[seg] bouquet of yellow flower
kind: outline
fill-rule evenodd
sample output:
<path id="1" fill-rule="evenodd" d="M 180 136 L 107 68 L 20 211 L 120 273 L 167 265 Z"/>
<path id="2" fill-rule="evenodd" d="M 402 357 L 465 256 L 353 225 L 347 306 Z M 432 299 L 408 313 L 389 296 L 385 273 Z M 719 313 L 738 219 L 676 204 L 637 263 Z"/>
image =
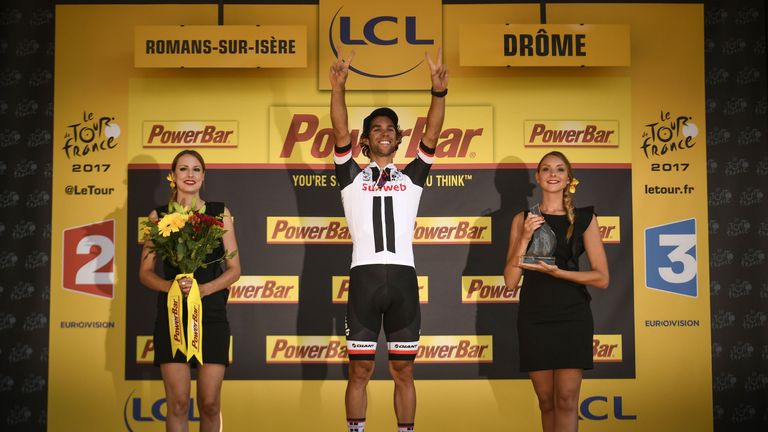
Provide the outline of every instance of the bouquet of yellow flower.
<path id="1" fill-rule="evenodd" d="M 193 210 L 195 202 L 191 207 L 185 207 L 176 202 L 170 202 L 168 208 L 168 213 L 163 215 L 156 223 L 150 220 L 144 221 L 143 230 L 145 238 L 153 241 L 150 249 L 160 257 L 179 269 L 184 273 L 193 273 L 199 268 L 205 268 L 209 265 L 234 257 L 238 251 L 226 252 L 221 256 L 209 262 L 204 261 L 221 243 L 221 239 L 226 231 L 223 227 L 222 216 L 214 217 L 205 214 L 205 205 L 198 210 Z"/>
<path id="2" fill-rule="evenodd" d="M 157 221 L 145 220 L 142 228 L 145 239 L 151 240 L 150 250 L 182 272 L 175 277 L 168 292 L 168 315 L 172 355 L 178 350 L 187 356 L 187 362 L 195 356 L 202 365 L 202 303 L 199 287 L 193 273 L 198 269 L 234 257 L 238 251 L 225 252 L 222 256 L 206 262 L 209 255 L 220 246 L 222 237 L 226 232 L 221 216 L 213 217 L 205 214 L 205 205 L 198 210 L 194 210 L 195 202 L 189 207 L 184 207 L 175 201 L 168 204 L 168 212 Z M 183 321 L 182 294 L 178 282 L 182 278 L 192 278 L 192 286 L 186 299 L 189 316 L 187 329 L 188 341 L 183 331 Z"/>

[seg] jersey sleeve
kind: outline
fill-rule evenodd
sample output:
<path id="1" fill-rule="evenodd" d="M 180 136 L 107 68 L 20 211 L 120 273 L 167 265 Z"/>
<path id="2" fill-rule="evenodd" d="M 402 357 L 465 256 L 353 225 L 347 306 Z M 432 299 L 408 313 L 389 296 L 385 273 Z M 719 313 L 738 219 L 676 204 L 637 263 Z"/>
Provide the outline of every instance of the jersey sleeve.
<path id="1" fill-rule="evenodd" d="M 352 145 L 351 143 L 343 147 L 334 146 L 334 161 L 337 180 L 340 189 L 343 189 L 350 185 L 358 174 L 362 171 L 358 164 L 354 160 L 352 156 Z"/>
<path id="2" fill-rule="evenodd" d="M 416 158 L 412 161 L 403 169 L 403 173 L 407 175 L 415 185 L 423 187 L 425 183 L 434 159 L 435 149 L 429 148 L 422 141 L 419 145 L 419 149 Z"/>

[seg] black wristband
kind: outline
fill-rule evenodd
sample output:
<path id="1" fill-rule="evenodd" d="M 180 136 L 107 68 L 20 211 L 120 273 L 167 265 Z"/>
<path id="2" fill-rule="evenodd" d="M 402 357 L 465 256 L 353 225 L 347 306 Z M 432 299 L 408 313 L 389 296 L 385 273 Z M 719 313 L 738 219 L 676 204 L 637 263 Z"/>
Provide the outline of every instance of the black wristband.
<path id="1" fill-rule="evenodd" d="M 447 88 L 442 91 L 439 92 L 434 90 L 435 89 L 431 89 L 431 95 L 435 97 L 444 97 L 447 95 L 448 91 L 448 89 Z"/>

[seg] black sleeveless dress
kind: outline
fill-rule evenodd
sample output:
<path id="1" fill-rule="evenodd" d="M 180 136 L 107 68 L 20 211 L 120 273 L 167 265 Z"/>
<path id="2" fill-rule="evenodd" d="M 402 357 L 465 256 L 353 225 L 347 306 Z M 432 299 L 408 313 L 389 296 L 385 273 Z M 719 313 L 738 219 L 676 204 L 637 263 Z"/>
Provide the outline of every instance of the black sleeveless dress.
<path id="1" fill-rule="evenodd" d="M 521 372 L 568 368 L 593 369 L 592 347 L 594 327 L 590 304 L 591 297 L 585 286 L 551 276 L 541 272 L 524 270 L 520 298 L 518 320 L 518 331 Z M 576 208 L 573 234 L 569 242 L 566 237 L 569 222 L 566 215 L 544 215 L 546 221 L 556 234 L 557 242 L 555 253 L 556 265 L 563 270 L 578 271 L 578 262 L 580 255 L 584 252 L 583 233 L 589 225 L 594 214 L 593 207 Z"/>
<path id="2" fill-rule="evenodd" d="M 229 289 L 224 289 L 202 298 L 203 314 L 203 337 L 202 341 L 203 363 L 208 363 L 229 365 L 229 357 L 230 329 L 226 312 L 226 305 L 229 293 Z M 167 301 L 167 293 L 159 292 L 157 300 L 157 314 L 153 332 L 154 344 L 154 364 L 158 366 L 163 363 L 186 363 L 186 356 L 177 351 L 175 356 L 171 357 L 171 349 L 169 331 Z M 193 275 L 199 284 L 214 280 L 223 273 L 223 263 L 218 263 L 197 270 Z M 161 276 L 169 281 L 182 271 L 163 260 Z M 218 216 L 224 213 L 224 203 L 218 202 L 207 202 L 205 214 L 212 216 Z M 207 257 L 208 262 L 224 255 L 224 248 L 222 244 Z M 186 336 L 188 312 L 186 302 L 183 302 L 183 328 Z M 155 209 L 159 217 L 168 211 L 167 206 L 161 206 Z M 193 366 L 197 366 L 197 359 L 193 358 L 190 362 Z"/>

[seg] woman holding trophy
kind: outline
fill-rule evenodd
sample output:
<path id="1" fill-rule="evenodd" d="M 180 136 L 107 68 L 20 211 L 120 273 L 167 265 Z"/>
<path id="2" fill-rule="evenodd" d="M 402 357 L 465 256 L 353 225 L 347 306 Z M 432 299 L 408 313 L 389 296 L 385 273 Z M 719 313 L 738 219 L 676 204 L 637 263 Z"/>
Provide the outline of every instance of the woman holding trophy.
<path id="1" fill-rule="evenodd" d="M 192 150 L 183 150 L 174 157 L 168 178 L 172 192 L 170 202 L 153 210 L 143 225 L 145 239 L 139 273 L 141 284 L 158 292 L 157 313 L 154 330 L 154 364 L 160 367 L 167 399 L 166 431 L 187 431 L 191 381 L 191 367 L 197 367 L 197 399 L 202 431 L 219 431 L 221 427 L 220 408 L 221 389 L 226 367 L 229 363 L 230 330 L 226 312 L 229 286 L 240 278 L 240 266 L 232 216 L 222 202 L 204 202 L 199 194 L 205 178 L 205 164 L 201 154 Z M 158 274 L 155 269 L 158 258 L 162 261 L 162 271 Z"/>
<path id="2" fill-rule="evenodd" d="M 585 285 L 606 289 L 609 282 L 607 259 L 594 213 L 592 207 L 574 208 L 573 197 L 578 181 L 574 178 L 569 160 L 561 152 L 553 151 L 545 155 L 538 164 L 535 179 L 541 190 L 541 202 L 528 211 L 518 213 L 512 220 L 509 246 L 504 274 L 506 285 L 510 287 L 517 286 L 523 276 L 518 315 L 518 332 L 521 370 L 529 373 L 538 399 L 544 432 L 576 431 L 578 427 L 578 402 L 583 370 L 592 368 L 593 319 L 590 307 L 591 297 Z M 592 270 L 579 271 L 579 257 L 586 251 Z"/>

